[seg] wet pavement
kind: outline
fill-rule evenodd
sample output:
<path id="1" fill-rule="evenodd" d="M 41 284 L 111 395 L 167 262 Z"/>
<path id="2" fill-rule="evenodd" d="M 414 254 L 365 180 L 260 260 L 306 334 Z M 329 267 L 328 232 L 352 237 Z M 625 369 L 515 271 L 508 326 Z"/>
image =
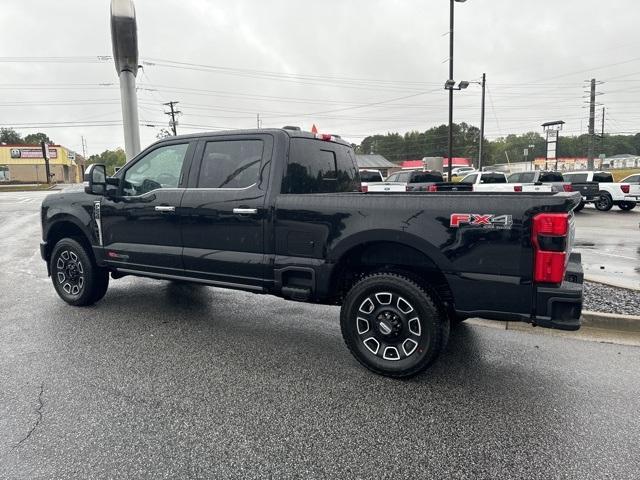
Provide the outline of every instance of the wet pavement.
<path id="1" fill-rule="evenodd" d="M 590 206 L 586 206 L 581 212 L 576 213 L 576 236 L 574 250 L 582 253 L 582 259 L 585 276 L 589 279 L 627 288 L 640 289 L 640 206 L 631 211 L 624 212 L 615 207 L 610 212 L 601 212 Z"/>
<path id="2" fill-rule="evenodd" d="M 39 205 L 44 193 L 34 193 L 0 194 L 0 290 L 4 298 L 0 305 L 0 479 L 131 478 L 274 478 L 637 479 L 640 465 L 640 348 L 464 324 L 453 331 L 446 353 L 424 375 L 410 381 L 397 381 L 370 374 L 351 357 L 341 339 L 337 307 L 295 303 L 268 296 L 130 277 L 113 282 L 104 300 L 92 307 L 74 309 L 57 298 L 39 255 Z"/>

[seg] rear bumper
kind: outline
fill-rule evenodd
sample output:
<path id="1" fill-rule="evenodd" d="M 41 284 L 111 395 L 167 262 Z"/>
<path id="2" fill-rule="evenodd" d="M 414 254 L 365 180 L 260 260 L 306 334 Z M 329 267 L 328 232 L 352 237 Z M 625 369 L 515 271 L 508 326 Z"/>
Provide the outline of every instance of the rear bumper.
<path id="1" fill-rule="evenodd" d="M 632 195 L 627 195 L 624 197 L 626 202 L 640 202 L 640 196 Z"/>
<path id="2" fill-rule="evenodd" d="M 563 283 L 558 287 L 537 287 L 536 291 L 535 314 L 531 319 L 531 323 L 544 327 L 565 330 L 579 330 L 581 323 L 581 317 L 583 298 L 583 272 L 580 253 L 571 253 L 569 262 Z"/>

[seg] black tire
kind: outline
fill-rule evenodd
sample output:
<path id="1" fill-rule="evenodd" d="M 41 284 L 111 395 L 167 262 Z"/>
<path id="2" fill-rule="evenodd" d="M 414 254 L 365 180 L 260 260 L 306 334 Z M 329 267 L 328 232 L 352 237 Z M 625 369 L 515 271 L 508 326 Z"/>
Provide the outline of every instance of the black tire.
<path id="1" fill-rule="evenodd" d="M 364 366 L 377 374 L 397 378 L 409 378 L 422 372 L 434 361 L 445 347 L 449 336 L 449 320 L 442 306 L 436 296 L 428 292 L 413 280 L 400 274 L 388 273 L 378 273 L 365 277 L 353 286 L 346 296 L 341 311 L 341 328 L 344 341 L 355 358 Z"/>
<path id="2" fill-rule="evenodd" d="M 584 201 L 582 201 L 574 208 L 574 212 L 578 212 L 582 210 L 585 206 L 586 205 Z"/>
<path id="3" fill-rule="evenodd" d="M 71 238 L 66 238 L 59 241 L 54 247 L 50 261 L 51 278 L 55 289 L 61 299 L 71 305 L 78 306 L 85 306 L 93 304 L 104 296 L 108 287 L 108 272 L 104 269 L 97 267 L 92 258 L 81 243 Z"/>
<path id="4" fill-rule="evenodd" d="M 619 210 L 628 211 L 629 211 L 635 208 L 637 204 L 636 202 L 629 202 L 625 201 L 624 202 L 620 202 L 616 205 L 621 209 Z"/>
<path id="5" fill-rule="evenodd" d="M 605 192 L 601 192 L 600 196 L 595 200 L 594 205 L 598 211 L 610 211 L 614 204 L 612 198 L 610 194 Z"/>

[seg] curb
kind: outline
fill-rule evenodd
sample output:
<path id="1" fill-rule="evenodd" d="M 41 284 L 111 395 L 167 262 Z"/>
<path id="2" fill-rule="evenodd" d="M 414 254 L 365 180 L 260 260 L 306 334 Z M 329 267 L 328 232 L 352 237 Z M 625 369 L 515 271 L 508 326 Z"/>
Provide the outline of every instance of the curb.
<path id="1" fill-rule="evenodd" d="M 586 311 L 582 311 L 582 326 L 585 327 L 610 330 L 635 333 L 640 333 L 640 316 Z"/>
<path id="2" fill-rule="evenodd" d="M 620 283 L 610 282 L 604 281 L 599 278 L 595 278 L 588 275 L 584 275 L 584 280 L 593 283 L 595 283 L 611 287 L 616 288 L 624 289 L 638 292 L 640 291 L 640 287 L 628 286 L 624 286 Z"/>

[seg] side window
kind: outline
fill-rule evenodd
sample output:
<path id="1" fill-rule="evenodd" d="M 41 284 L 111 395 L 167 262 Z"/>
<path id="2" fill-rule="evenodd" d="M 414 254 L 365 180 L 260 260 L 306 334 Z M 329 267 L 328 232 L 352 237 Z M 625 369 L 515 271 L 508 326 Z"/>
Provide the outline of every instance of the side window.
<path id="1" fill-rule="evenodd" d="M 389 176 L 386 181 L 391 182 L 396 182 L 398 178 L 398 174 L 393 174 Z"/>
<path id="2" fill-rule="evenodd" d="M 476 180 L 477 176 L 477 174 L 471 174 L 473 175 L 469 175 L 462 179 L 461 183 L 465 183 L 474 184 Z"/>
<path id="3" fill-rule="evenodd" d="M 510 183 L 519 183 L 521 174 L 519 173 L 513 173 L 507 177 L 507 181 Z"/>
<path id="4" fill-rule="evenodd" d="M 613 183 L 613 175 L 607 172 L 595 172 L 593 176 L 593 181 L 601 183 Z"/>
<path id="5" fill-rule="evenodd" d="M 632 183 L 636 183 L 640 182 L 640 175 L 634 175 L 627 178 L 626 182 Z"/>
<path id="6" fill-rule="evenodd" d="M 263 141 L 256 139 L 244 139 L 242 140 L 231 140 L 211 141 L 206 144 L 200 169 L 197 188 L 245 188 L 253 185 L 258 182 L 264 147 Z"/>
<path id="7" fill-rule="evenodd" d="M 282 193 L 296 194 L 345 192 L 358 190 L 358 184 L 357 179 L 358 175 L 354 157 L 350 148 L 339 144 L 312 139 L 298 138 L 292 138 L 290 145 L 289 159 L 282 186 Z"/>
<path id="8" fill-rule="evenodd" d="M 134 196 L 141 195 L 160 188 L 174 188 L 178 187 L 185 157 L 189 144 L 185 144 L 169 145 L 158 148 L 149 153 L 138 161 L 130 168 L 125 172 L 123 185 L 123 194 L 126 196 Z"/>
<path id="9" fill-rule="evenodd" d="M 520 178 L 519 182 L 524 183 L 533 183 L 535 178 L 536 174 L 535 172 L 526 172 L 520 174 Z M 541 176 L 540 181 L 547 181 L 549 180 L 543 180 Z"/>

